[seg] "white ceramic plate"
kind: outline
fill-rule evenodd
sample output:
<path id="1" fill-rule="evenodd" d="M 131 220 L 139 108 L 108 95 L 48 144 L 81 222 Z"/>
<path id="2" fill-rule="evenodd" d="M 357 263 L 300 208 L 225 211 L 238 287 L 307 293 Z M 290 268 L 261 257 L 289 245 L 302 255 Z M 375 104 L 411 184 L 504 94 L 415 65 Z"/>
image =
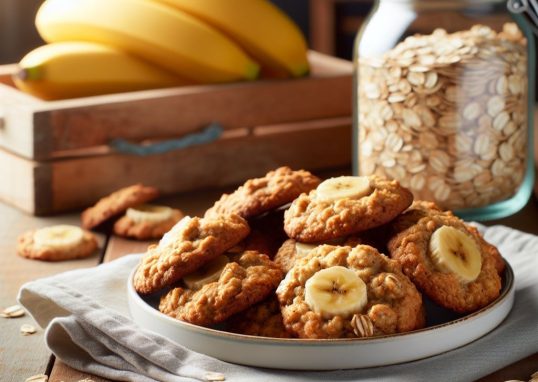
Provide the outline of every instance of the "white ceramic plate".
<path id="1" fill-rule="evenodd" d="M 174 319 L 161 313 L 155 308 L 157 301 L 139 296 L 134 289 L 132 281 L 134 269 L 128 280 L 128 303 L 134 321 L 141 327 L 155 332 L 195 351 L 229 362 L 246 365 L 271 368 L 313 370 L 347 369 L 380 366 L 411 361 L 439 354 L 465 345 L 483 336 L 498 326 L 511 310 L 514 298 L 514 276 L 511 267 L 507 264 L 503 279 L 503 286 L 499 298 L 483 309 L 463 317 L 458 317 L 427 302 L 426 307 L 429 327 L 414 332 L 373 338 L 324 340 L 288 339 L 278 339 L 241 335 L 197 326 Z"/>

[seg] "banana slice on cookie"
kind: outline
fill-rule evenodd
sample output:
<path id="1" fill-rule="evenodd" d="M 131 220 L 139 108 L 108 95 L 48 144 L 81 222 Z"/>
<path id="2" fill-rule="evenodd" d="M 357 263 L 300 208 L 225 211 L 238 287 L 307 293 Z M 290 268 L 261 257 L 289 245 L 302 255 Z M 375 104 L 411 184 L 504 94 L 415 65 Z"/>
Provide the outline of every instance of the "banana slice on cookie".
<path id="1" fill-rule="evenodd" d="M 340 177 L 330 178 L 322 182 L 316 189 L 317 198 L 322 201 L 326 201 L 330 202 L 342 199 L 359 199 L 370 194 L 373 191 L 371 187 L 369 178 L 364 176 L 357 177 L 353 176 L 342 176 Z"/>
<path id="2" fill-rule="evenodd" d="M 141 223 L 145 222 L 152 223 L 159 223 L 168 220 L 172 215 L 172 210 L 170 207 L 150 204 L 142 204 L 137 206 L 128 208 L 126 212 L 127 217 L 133 221 L 137 223 Z"/>
<path id="3" fill-rule="evenodd" d="M 76 247 L 84 241 L 84 232 L 80 227 L 69 225 L 57 225 L 39 229 L 34 232 L 33 239 L 36 247 L 43 248 L 48 248 L 56 250 L 68 250 Z"/>
<path id="4" fill-rule="evenodd" d="M 229 262 L 229 258 L 225 255 L 220 255 L 220 256 L 211 261 L 193 273 L 186 275 L 183 279 L 184 282 L 189 289 L 196 290 L 201 289 L 205 285 L 218 280 L 224 268 Z"/>
<path id="5" fill-rule="evenodd" d="M 429 249 L 431 254 L 431 258 L 437 268 L 441 271 L 454 274 L 462 283 L 466 284 L 476 280 L 481 271 L 482 261 L 480 250 L 476 242 L 468 235 L 460 230 L 450 226 L 444 225 L 437 229 L 432 235 L 429 244 Z"/>
<path id="6" fill-rule="evenodd" d="M 319 313 L 326 318 L 337 316 L 341 316 L 346 317 L 361 311 L 367 303 L 367 289 L 365 284 L 361 278 L 353 271 L 342 266 L 334 266 L 319 271 L 312 276 L 305 284 L 305 301 L 315 313 Z"/>

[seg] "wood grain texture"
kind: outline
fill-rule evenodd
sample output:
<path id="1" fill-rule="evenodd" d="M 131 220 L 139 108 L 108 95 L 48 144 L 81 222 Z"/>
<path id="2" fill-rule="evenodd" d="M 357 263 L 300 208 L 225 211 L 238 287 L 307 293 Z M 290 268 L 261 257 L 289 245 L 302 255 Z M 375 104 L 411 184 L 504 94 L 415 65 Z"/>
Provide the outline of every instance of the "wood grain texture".
<path id="1" fill-rule="evenodd" d="M 13 183 L 0 185 L 0 198 L 32 214 L 41 215 L 65 211 L 92 205 L 100 198 L 118 189 L 138 182 L 157 187 L 165 194 L 170 194 L 237 184 L 282 165 L 288 165 L 293 168 L 305 168 L 314 171 L 327 168 L 336 168 L 349 165 L 351 158 L 351 122 L 350 117 L 317 121 L 260 127 L 249 130 L 249 134 L 220 140 L 212 143 L 150 156 L 138 156 L 122 154 L 108 154 L 75 158 L 46 162 L 35 162 L 4 152 L 0 149 L 0 176 L 4 172 L 6 177 L 14 179 Z"/>
<path id="2" fill-rule="evenodd" d="M 16 298 L 20 286 L 26 282 L 39 278 L 73 269 L 92 266 L 98 264 L 100 256 L 98 252 L 86 259 L 51 263 L 25 259 L 16 254 L 17 237 L 25 231 L 49 225 L 64 223 L 78 225 L 79 221 L 78 214 L 67 215 L 50 218 L 34 218 L 24 214 L 4 204 L 0 204 L 0 309 L 16 304 Z M 28 323 L 38 327 L 28 314 L 23 317 L 15 319 L 0 318 L 1 325 L 0 336 L 0 381 L 5 382 L 19 382 L 32 375 L 44 372 L 51 356 L 44 343 L 43 330 L 39 329 L 36 334 L 29 336 L 20 336 L 19 329 L 22 324 Z M 103 241 L 100 235 L 101 247 Z"/>
<path id="3" fill-rule="evenodd" d="M 105 145 L 115 138 L 134 140 L 174 138 L 198 130 L 213 122 L 219 122 L 225 130 L 270 124 L 303 121 L 315 119 L 347 116 L 351 116 L 352 64 L 348 61 L 312 53 L 309 57 L 313 68 L 310 76 L 301 78 L 281 80 L 264 80 L 227 84 L 195 86 L 133 92 L 50 102 L 41 101 L 26 95 L 12 87 L 0 84 L 0 107 L 4 106 L 5 100 L 16 95 L 21 99 L 18 117 L 30 122 L 22 126 L 16 121 L 6 118 L 6 127 L 13 132 L 0 140 L 0 145 L 29 158 L 41 160 L 51 158 L 55 152 Z M 32 134 L 31 143 L 26 143 L 18 136 Z"/>

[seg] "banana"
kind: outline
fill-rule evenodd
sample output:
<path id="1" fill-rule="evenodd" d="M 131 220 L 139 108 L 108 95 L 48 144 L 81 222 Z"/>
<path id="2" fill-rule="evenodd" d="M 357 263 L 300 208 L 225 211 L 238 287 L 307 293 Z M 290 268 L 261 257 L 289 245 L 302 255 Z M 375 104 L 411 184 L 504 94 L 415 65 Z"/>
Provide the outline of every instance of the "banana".
<path id="1" fill-rule="evenodd" d="M 318 246 L 316 245 L 309 244 L 298 242 L 295 243 L 295 248 L 297 255 L 301 258 L 309 254 L 311 250 L 312 250 Z"/>
<path id="2" fill-rule="evenodd" d="M 229 262 L 229 258 L 224 255 L 220 255 L 220 256 L 211 261 L 207 264 L 203 266 L 196 271 L 184 277 L 183 280 L 189 289 L 196 290 L 201 288 L 207 284 L 218 280 L 224 268 Z"/>
<path id="3" fill-rule="evenodd" d="M 340 177 L 330 178 L 319 184 L 316 190 L 317 198 L 322 201 L 327 201 L 329 202 L 347 198 L 352 199 L 357 199 L 369 195 L 372 191 L 368 177 L 342 176 Z"/>
<path id="4" fill-rule="evenodd" d="M 336 316 L 346 317 L 361 311 L 367 303 L 367 294 L 366 285 L 356 273 L 349 269 L 341 266 L 334 266 L 319 271 L 312 276 L 305 284 L 305 301 L 313 311 L 320 314 L 325 318 L 330 318 Z"/>
<path id="5" fill-rule="evenodd" d="M 38 247 L 48 248 L 62 250 L 68 250 L 73 248 L 80 244 L 84 239 L 84 232 L 80 227 L 69 225 L 57 225 L 53 226 L 47 227 L 36 230 L 33 236 L 34 244 Z"/>
<path id="6" fill-rule="evenodd" d="M 192 218 L 189 216 L 185 216 L 179 221 L 165 234 L 163 236 L 159 242 L 158 246 L 162 248 L 167 246 L 172 243 L 176 241 L 176 239 L 181 233 L 185 228 Z"/>
<path id="7" fill-rule="evenodd" d="M 126 216 L 133 221 L 137 223 L 149 222 L 152 223 L 159 223 L 168 220 L 172 215 L 172 211 L 171 207 L 148 204 L 144 204 L 134 207 L 128 208 L 126 212 Z"/>
<path id="8" fill-rule="evenodd" d="M 19 63 L 19 69 L 12 79 L 18 88 L 30 94 L 46 100 L 52 100 L 81 97 L 104 94 L 183 85 L 188 82 L 160 68 L 155 67 L 131 55 L 111 47 L 100 44 L 84 42 L 62 42 L 41 46 L 27 54 Z"/>
<path id="9" fill-rule="evenodd" d="M 429 248 L 432 260 L 438 269 L 445 272 L 454 274 L 462 283 L 466 284 L 475 280 L 481 272 L 482 260 L 480 250 L 476 242 L 467 234 L 451 226 L 444 225 L 437 229 L 432 235 L 429 244 Z"/>
<path id="10" fill-rule="evenodd" d="M 186 13 L 165 5 L 146 0 L 46 0 L 39 9 L 36 18 L 36 25 L 39 33 L 46 42 L 85 41 L 107 44 L 138 56 L 196 83 L 215 83 L 257 78 L 259 66 L 235 43 L 220 32 Z"/>
<path id="11" fill-rule="evenodd" d="M 214 0 L 155 0 L 191 14 L 208 23 L 236 41 L 242 47 L 257 61 L 261 64 L 263 73 L 273 77 L 298 76 L 305 75 L 309 69 L 307 58 L 307 45 L 303 35 L 295 23 L 277 7 L 267 0 L 236 0 L 232 1 Z"/>

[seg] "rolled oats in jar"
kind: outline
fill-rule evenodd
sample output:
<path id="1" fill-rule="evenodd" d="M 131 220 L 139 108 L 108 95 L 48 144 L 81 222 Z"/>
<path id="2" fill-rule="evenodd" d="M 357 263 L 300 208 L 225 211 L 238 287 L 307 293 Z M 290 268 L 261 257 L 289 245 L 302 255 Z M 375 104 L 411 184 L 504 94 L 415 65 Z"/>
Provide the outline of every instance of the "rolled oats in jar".
<path id="1" fill-rule="evenodd" d="M 512 198 L 519 192 L 528 172 L 529 105 L 528 93 L 528 49 L 527 38 L 513 21 L 500 24 L 497 31 L 487 25 L 477 24 L 452 32 L 438 27 L 429 33 L 417 33 L 403 38 L 391 48 L 381 47 L 379 54 L 361 54 L 356 51 L 355 140 L 355 173 L 362 175 L 377 174 L 396 179 L 414 193 L 416 199 L 432 200 L 445 209 L 479 211 L 472 217 L 480 219 L 480 211 L 487 211 L 488 207 Z M 495 217 L 515 212 L 507 207 Z"/>

